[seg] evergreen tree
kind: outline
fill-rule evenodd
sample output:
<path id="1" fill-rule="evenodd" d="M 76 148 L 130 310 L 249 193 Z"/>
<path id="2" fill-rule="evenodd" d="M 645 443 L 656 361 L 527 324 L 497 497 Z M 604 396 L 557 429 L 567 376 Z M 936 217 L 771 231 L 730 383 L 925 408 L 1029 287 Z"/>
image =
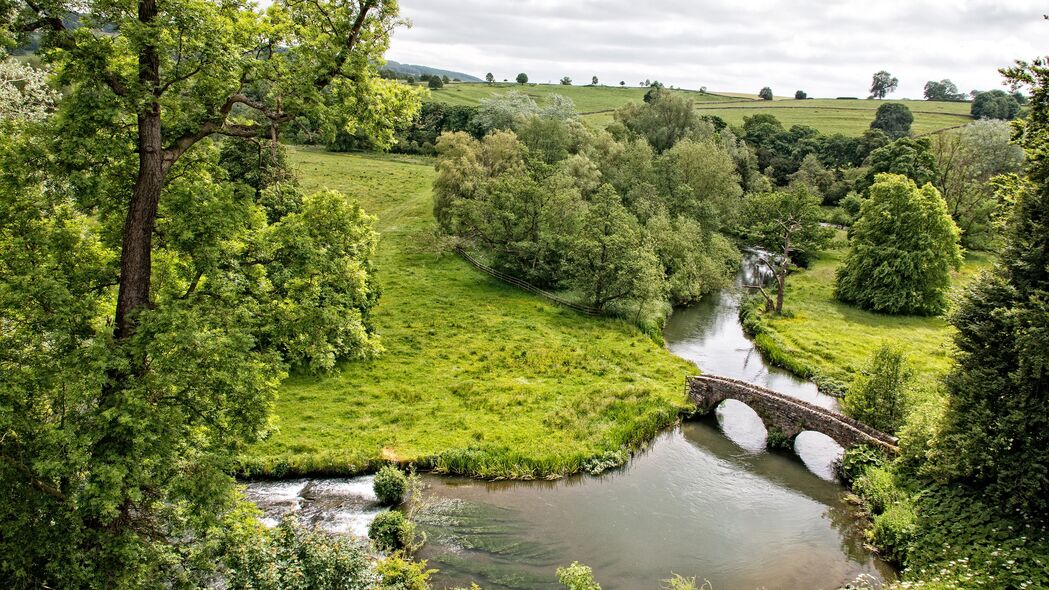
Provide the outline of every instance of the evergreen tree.
<path id="1" fill-rule="evenodd" d="M 947 380 L 949 395 L 947 416 L 935 449 L 939 475 L 986 488 L 997 501 L 1030 515 L 1045 517 L 1049 512 L 1049 388 L 1049 157 L 1049 65 L 1042 59 L 1004 71 L 1010 81 L 1033 88 L 1030 119 L 1019 127 L 1019 143 L 1027 150 L 1026 179 L 1011 183 L 1015 202 L 1007 227 L 1007 245 L 995 270 L 972 284 L 951 323 L 959 330 L 955 342 L 958 349 L 957 364 Z"/>

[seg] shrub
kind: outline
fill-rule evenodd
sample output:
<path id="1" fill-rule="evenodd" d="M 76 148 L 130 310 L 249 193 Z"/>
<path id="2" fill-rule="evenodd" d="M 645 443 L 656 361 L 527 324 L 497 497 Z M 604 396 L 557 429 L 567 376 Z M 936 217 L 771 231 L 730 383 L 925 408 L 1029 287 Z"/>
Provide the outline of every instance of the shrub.
<path id="1" fill-rule="evenodd" d="M 873 525 L 867 532 L 868 540 L 881 551 L 884 556 L 901 564 L 905 563 L 909 544 L 915 534 L 917 518 L 913 506 L 908 502 L 898 502 L 888 507 L 884 512 L 873 519 Z"/>
<path id="2" fill-rule="evenodd" d="M 903 494 L 896 484 L 895 479 L 891 472 L 881 467 L 872 467 L 854 481 L 853 488 L 857 495 L 864 499 L 871 511 L 876 514 L 882 513 L 902 498 Z"/>
<path id="3" fill-rule="evenodd" d="M 389 552 L 402 550 L 411 546 L 415 536 L 415 526 L 405 518 L 401 512 L 395 511 L 388 511 L 379 514 L 372 522 L 369 527 L 368 536 L 379 550 Z"/>
<path id="4" fill-rule="evenodd" d="M 328 535 L 301 527 L 292 517 L 287 517 L 272 531 L 262 531 L 260 535 L 229 549 L 226 556 L 226 587 L 230 590 L 289 590 L 311 588 L 322 588 L 334 590 L 369 590 L 375 587 L 377 576 L 371 567 L 365 547 L 347 538 Z"/>
<path id="5" fill-rule="evenodd" d="M 593 579 L 593 573 L 591 568 L 577 562 L 573 562 L 570 566 L 558 568 L 557 573 L 558 581 L 570 590 L 601 590 L 600 585 Z"/>
<path id="6" fill-rule="evenodd" d="M 415 562 L 396 556 L 392 556 L 380 561 L 376 569 L 381 579 L 379 590 L 429 590 L 428 578 L 438 570 L 426 569 L 426 560 Z"/>
<path id="7" fill-rule="evenodd" d="M 885 457 L 882 452 L 868 445 L 858 445 L 846 449 L 841 459 L 837 462 L 836 469 L 839 479 L 848 484 L 854 482 L 872 468 L 882 466 L 885 462 Z"/>
<path id="8" fill-rule="evenodd" d="M 663 580 L 663 585 L 660 587 L 666 590 L 708 590 L 712 587 L 709 581 L 705 581 L 702 586 L 697 586 L 696 577 L 687 578 L 678 574 L 674 574 L 671 578 Z"/>
<path id="9" fill-rule="evenodd" d="M 397 505 L 401 503 L 407 490 L 408 484 L 407 478 L 403 472 L 391 465 L 387 465 L 380 469 L 374 478 L 373 489 L 380 503 L 384 505 Z"/>
<path id="10" fill-rule="evenodd" d="M 842 408 L 845 414 L 874 428 L 893 434 L 902 426 L 908 410 L 909 400 L 909 390 L 915 373 L 908 365 L 901 350 L 891 345 L 883 345 L 874 352 L 867 365 L 848 390 L 842 402 Z"/>

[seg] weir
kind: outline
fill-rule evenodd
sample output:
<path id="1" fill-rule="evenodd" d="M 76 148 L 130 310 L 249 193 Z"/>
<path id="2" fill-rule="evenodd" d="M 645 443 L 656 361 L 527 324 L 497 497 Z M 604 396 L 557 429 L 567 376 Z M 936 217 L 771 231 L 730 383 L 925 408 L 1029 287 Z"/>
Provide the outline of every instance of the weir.
<path id="1" fill-rule="evenodd" d="M 724 400 L 733 399 L 745 404 L 755 411 L 770 433 L 776 432 L 790 442 L 803 431 L 815 431 L 826 435 L 846 449 L 861 444 L 867 444 L 894 454 L 899 454 L 898 439 L 841 414 L 771 390 L 738 380 L 706 374 L 687 378 L 689 398 L 696 404 L 698 413 L 706 414 L 712 411 Z"/>

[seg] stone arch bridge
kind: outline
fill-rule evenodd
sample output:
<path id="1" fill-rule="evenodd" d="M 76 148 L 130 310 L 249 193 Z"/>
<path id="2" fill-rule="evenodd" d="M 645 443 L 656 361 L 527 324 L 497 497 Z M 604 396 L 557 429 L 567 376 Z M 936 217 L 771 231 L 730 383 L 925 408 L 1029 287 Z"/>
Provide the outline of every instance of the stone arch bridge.
<path id="1" fill-rule="evenodd" d="M 695 403 L 699 414 L 711 413 L 723 400 L 733 399 L 745 404 L 756 412 L 770 433 L 777 432 L 791 442 L 802 431 L 815 431 L 825 434 L 847 449 L 856 445 L 865 444 L 882 449 L 892 454 L 898 454 L 898 439 L 838 413 L 787 395 L 741 381 L 712 375 L 703 375 L 687 378 L 689 398 Z"/>

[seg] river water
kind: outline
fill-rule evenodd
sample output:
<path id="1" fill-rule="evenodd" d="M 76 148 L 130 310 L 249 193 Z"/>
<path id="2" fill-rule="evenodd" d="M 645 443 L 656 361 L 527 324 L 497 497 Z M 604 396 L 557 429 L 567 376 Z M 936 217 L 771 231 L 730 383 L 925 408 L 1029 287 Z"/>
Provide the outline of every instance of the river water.
<path id="1" fill-rule="evenodd" d="M 558 588 L 554 570 L 575 560 L 588 564 L 605 590 L 660 588 L 660 581 L 674 573 L 710 581 L 715 590 L 821 588 L 832 589 L 863 574 L 877 580 L 892 576 L 892 569 L 865 550 L 857 516 L 842 499 L 843 488 L 833 480 L 831 464 L 842 450 L 827 437 L 813 432 L 798 436 L 794 454 L 766 452 L 764 427 L 751 409 L 729 399 L 710 417 L 684 423 L 663 433 L 624 467 L 597 477 L 577 476 L 557 481 L 491 482 L 424 474 L 426 504 L 417 517 L 428 541 L 417 556 L 441 572 L 433 577 L 437 588 L 478 582 L 485 590 Z M 742 286 L 761 279 L 752 256 L 748 256 L 735 286 L 672 314 L 664 334 L 669 350 L 711 373 L 746 380 L 828 407 L 836 408 L 836 400 L 818 393 L 815 385 L 767 365 L 743 332 L 737 317 Z M 363 535 L 378 509 L 370 490 L 371 477 L 347 479 L 252 483 L 247 491 L 271 519 L 295 510 L 304 522 L 335 532 Z"/>

